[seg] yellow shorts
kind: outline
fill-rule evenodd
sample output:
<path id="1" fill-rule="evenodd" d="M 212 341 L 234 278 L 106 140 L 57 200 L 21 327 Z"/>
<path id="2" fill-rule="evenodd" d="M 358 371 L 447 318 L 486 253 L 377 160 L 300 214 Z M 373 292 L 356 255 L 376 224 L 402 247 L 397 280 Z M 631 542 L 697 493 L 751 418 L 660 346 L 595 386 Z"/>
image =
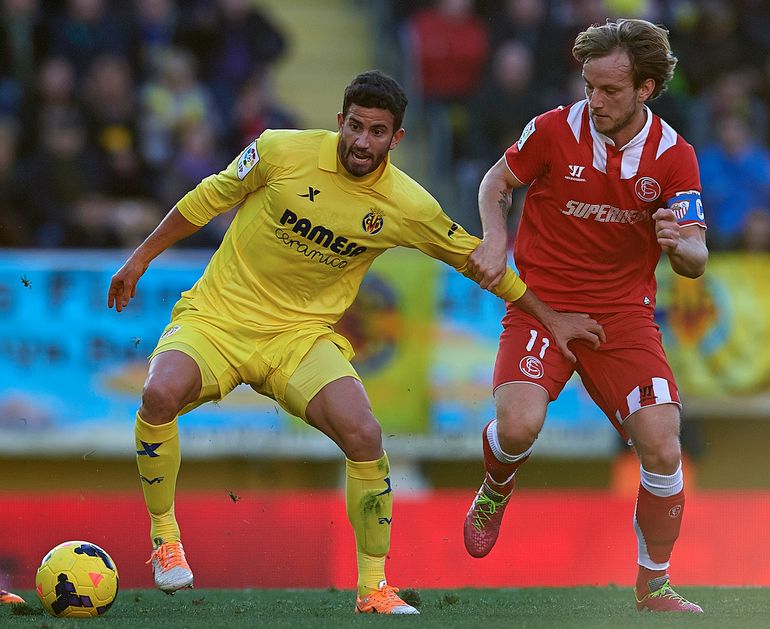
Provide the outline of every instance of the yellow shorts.
<path id="1" fill-rule="evenodd" d="M 183 408 L 179 414 L 188 412 L 208 401 L 221 399 L 241 383 L 249 384 L 254 390 L 275 400 L 288 412 L 307 421 L 305 411 L 308 403 L 325 385 L 342 377 L 350 376 L 360 380 L 359 376 L 349 361 L 353 351 L 345 338 L 324 327 L 298 329 L 277 333 L 259 333 L 235 323 L 226 329 L 207 319 L 200 312 L 187 310 L 172 316 L 172 320 L 162 334 L 149 360 L 165 351 L 178 350 L 191 357 L 199 367 L 203 384 L 198 399 Z"/>

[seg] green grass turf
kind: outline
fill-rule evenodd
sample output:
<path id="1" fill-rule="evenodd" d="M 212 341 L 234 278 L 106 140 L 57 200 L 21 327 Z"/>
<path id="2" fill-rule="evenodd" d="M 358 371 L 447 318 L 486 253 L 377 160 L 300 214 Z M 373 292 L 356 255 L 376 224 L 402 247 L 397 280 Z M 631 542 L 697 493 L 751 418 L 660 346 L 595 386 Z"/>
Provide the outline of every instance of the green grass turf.
<path id="1" fill-rule="evenodd" d="M 403 626 L 450 628 L 619 628 L 654 627 L 662 629 L 681 627 L 754 629 L 770 627 L 770 588 L 682 588 L 680 593 L 700 603 L 706 611 L 705 615 L 639 613 L 635 611 L 631 590 L 625 588 L 558 588 L 427 590 L 418 593 L 421 615 L 395 618 L 372 615 L 353 615 L 353 593 L 338 590 L 196 590 L 179 592 L 173 598 L 155 590 L 122 590 L 113 608 L 104 616 L 93 621 L 100 627 L 117 627 L 129 629 L 247 628 L 270 627 L 298 629 L 383 626 L 393 623 Z M 25 605 L 0 607 L 0 627 L 10 629 L 20 627 L 49 628 L 82 626 L 81 622 L 55 619 L 44 612 L 33 591 L 18 592 L 29 602 Z M 413 601 L 415 593 L 401 592 L 408 600 Z"/>

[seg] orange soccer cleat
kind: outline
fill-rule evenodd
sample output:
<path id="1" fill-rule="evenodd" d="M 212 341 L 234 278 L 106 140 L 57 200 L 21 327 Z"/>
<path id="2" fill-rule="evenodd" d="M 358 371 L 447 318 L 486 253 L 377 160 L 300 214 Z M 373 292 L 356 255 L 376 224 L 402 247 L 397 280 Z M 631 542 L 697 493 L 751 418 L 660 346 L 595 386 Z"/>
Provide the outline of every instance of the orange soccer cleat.
<path id="1" fill-rule="evenodd" d="M 0 604 L 19 604 L 25 602 L 23 598 L 17 595 L 12 593 L 5 590 L 0 590 Z"/>
<path id="2" fill-rule="evenodd" d="M 364 596 L 357 596 L 355 613 L 401 614 L 419 614 L 418 610 L 401 599 L 397 594 L 398 588 L 387 585 L 385 581 L 381 581 L 379 589 L 375 590 Z"/>

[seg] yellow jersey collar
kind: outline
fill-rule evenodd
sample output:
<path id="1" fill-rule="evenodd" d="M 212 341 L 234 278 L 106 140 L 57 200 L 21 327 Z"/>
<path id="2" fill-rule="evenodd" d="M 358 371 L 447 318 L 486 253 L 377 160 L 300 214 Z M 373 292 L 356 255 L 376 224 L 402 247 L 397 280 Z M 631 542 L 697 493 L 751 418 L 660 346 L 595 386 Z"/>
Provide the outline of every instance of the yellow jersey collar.
<path id="1" fill-rule="evenodd" d="M 339 140 L 339 133 L 328 133 L 321 143 L 319 159 L 319 169 L 329 172 L 336 173 L 341 166 L 338 166 L 337 152 L 337 148 Z M 385 167 L 379 177 L 368 186 L 383 196 L 389 196 L 393 189 L 392 168 L 389 151 L 385 158 Z"/>

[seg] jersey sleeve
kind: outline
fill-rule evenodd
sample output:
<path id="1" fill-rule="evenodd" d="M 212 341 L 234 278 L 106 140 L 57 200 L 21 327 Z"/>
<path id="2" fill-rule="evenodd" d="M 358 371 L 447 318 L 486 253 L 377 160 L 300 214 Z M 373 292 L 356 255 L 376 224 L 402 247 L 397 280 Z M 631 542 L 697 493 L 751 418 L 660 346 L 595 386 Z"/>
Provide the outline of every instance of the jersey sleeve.
<path id="1" fill-rule="evenodd" d="M 698 163 L 694 151 L 690 145 L 684 144 L 673 162 L 672 175 L 662 197 L 666 200 L 666 206 L 674 211 L 678 224 L 684 226 L 695 224 L 705 228 L 706 224 L 704 211 L 701 196 L 701 187 Z"/>
<path id="2" fill-rule="evenodd" d="M 468 278 L 473 280 L 467 268 L 468 258 L 480 242 L 478 238 L 470 234 L 461 226 L 446 215 L 436 202 L 434 212 L 427 220 L 415 220 L 405 219 L 404 224 L 406 235 L 405 245 L 416 249 L 453 267 Z M 527 287 L 515 271 L 509 267 L 500 282 L 492 291 L 497 296 L 507 301 L 515 301 L 523 295 Z"/>
<path id="3" fill-rule="evenodd" d="M 184 217 L 195 225 L 203 226 L 219 214 L 224 213 L 241 203 L 246 196 L 265 185 L 270 175 L 271 167 L 263 155 L 268 154 L 272 143 L 268 131 L 255 140 L 222 171 L 204 178 L 196 187 L 185 195 L 177 204 L 177 208 Z"/>
<path id="4" fill-rule="evenodd" d="M 548 123 L 550 122 L 547 113 L 534 118 L 526 125 L 517 142 L 508 148 L 505 153 L 505 159 L 509 169 L 518 180 L 525 184 L 529 184 L 545 171 L 547 167 L 548 143 Z"/>

